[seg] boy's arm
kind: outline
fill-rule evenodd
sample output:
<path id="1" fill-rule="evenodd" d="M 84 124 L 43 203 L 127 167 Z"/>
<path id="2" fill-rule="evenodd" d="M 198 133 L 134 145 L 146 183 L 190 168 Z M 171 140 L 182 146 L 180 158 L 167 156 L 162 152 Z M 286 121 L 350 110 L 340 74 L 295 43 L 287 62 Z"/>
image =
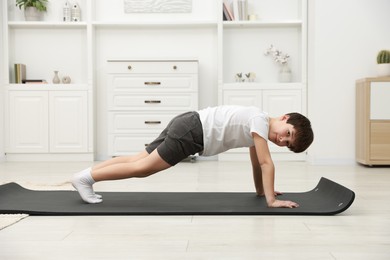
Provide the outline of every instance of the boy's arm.
<path id="1" fill-rule="evenodd" d="M 257 134 L 253 133 L 253 136 L 255 145 L 255 149 L 251 154 L 252 157 L 255 150 L 257 156 L 258 163 L 260 168 L 264 193 L 267 203 L 268 207 L 287 207 L 291 208 L 300 206 L 296 203 L 291 201 L 284 201 L 275 199 L 274 182 L 274 173 L 275 171 L 273 161 L 272 161 L 267 142 L 264 138 L 261 137 Z"/>
<path id="2" fill-rule="evenodd" d="M 256 192 L 258 196 L 264 196 L 264 192 L 262 178 L 262 173 L 260 165 L 258 160 L 255 146 L 253 146 L 249 148 L 250 152 L 250 157 L 252 166 L 254 185 L 255 183 Z"/>

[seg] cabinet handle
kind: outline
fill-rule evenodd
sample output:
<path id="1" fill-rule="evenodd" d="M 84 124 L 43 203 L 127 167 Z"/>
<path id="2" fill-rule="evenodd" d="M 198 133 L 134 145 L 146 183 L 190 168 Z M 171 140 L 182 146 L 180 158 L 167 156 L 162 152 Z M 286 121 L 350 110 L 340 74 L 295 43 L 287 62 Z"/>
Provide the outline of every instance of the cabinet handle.
<path id="1" fill-rule="evenodd" d="M 130 65 L 129 64 L 127 68 L 130 70 L 132 69 L 132 66 Z"/>
<path id="2" fill-rule="evenodd" d="M 173 67 L 174 70 L 177 70 L 177 66 L 175 64 Z"/>
<path id="3" fill-rule="evenodd" d="M 162 83 L 160 82 L 144 82 L 145 85 L 159 85 Z"/>
<path id="4" fill-rule="evenodd" d="M 147 121 L 143 122 L 146 124 L 161 124 L 161 121 Z"/>
<path id="5" fill-rule="evenodd" d="M 161 103 L 161 100 L 145 100 L 144 103 L 149 104 L 156 104 Z"/>

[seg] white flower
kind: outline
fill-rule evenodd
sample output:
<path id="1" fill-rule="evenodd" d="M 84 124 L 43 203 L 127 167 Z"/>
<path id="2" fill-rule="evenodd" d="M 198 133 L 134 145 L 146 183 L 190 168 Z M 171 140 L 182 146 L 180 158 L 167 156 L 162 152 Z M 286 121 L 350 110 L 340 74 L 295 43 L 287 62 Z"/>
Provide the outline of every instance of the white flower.
<path id="1" fill-rule="evenodd" d="M 272 55 L 276 63 L 285 64 L 287 64 L 290 57 L 288 54 L 285 54 L 277 49 L 271 44 L 271 45 L 264 53 L 265 56 Z"/>

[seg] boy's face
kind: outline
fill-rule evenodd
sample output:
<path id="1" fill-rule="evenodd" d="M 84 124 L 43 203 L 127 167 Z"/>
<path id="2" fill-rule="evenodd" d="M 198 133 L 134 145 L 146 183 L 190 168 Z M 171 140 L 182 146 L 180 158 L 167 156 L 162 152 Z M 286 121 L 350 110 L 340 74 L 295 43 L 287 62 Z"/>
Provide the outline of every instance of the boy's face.
<path id="1" fill-rule="evenodd" d="M 284 115 L 276 120 L 270 127 L 268 139 L 272 142 L 279 146 L 286 146 L 288 147 L 294 144 L 295 138 L 295 130 L 293 125 L 287 123 L 288 115 Z"/>

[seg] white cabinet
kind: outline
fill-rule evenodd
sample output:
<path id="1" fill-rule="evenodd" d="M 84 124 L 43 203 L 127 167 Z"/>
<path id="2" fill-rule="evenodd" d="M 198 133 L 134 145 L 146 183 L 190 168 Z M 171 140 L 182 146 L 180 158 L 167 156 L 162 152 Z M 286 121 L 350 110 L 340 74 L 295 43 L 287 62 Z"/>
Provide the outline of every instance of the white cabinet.
<path id="1" fill-rule="evenodd" d="M 91 17 L 91 0 L 81 0 L 77 2 L 83 11 L 82 22 L 61 22 L 63 2 L 59 1 L 50 1 L 43 21 L 25 21 L 23 13 L 15 4 L 15 0 L 6 0 L 1 3 L 2 7 L 4 59 L 2 59 L 4 71 L 4 87 L 6 119 L 5 126 L 6 137 L 5 142 L 6 160 L 94 160 L 93 142 L 94 138 L 93 121 L 93 90 L 94 86 L 92 66 L 93 62 L 92 37 L 91 30 L 86 24 Z M 27 80 L 40 80 L 47 81 L 40 84 L 15 84 L 14 63 L 25 63 Z M 70 76 L 71 84 L 52 84 L 55 69 L 59 71 L 60 80 L 63 76 Z M 26 42 L 31 46 L 39 46 L 39 54 L 26 47 Z"/>
<path id="2" fill-rule="evenodd" d="M 88 152 L 87 138 L 88 130 L 88 104 L 87 91 L 55 91 L 49 93 L 49 131 L 50 141 L 49 152 L 54 153 L 67 153 L 69 152 L 78 153 Z"/>
<path id="3" fill-rule="evenodd" d="M 277 85 L 273 84 L 267 87 L 258 88 L 256 84 L 231 84 L 223 92 L 223 104 L 233 105 L 256 106 L 267 112 L 270 117 L 278 117 L 291 112 L 304 113 L 304 102 L 302 102 L 302 97 L 305 96 L 299 84 L 288 84 L 289 89 L 285 89 L 285 85 Z M 269 143 L 270 150 L 273 154 L 273 156 L 279 160 L 305 160 L 305 154 L 295 154 L 291 152 L 286 148 L 277 146 L 270 142 Z M 222 160 L 249 160 L 248 149 L 246 148 L 241 148 L 228 151 L 218 156 Z"/>
<path id="4" fill-rule="evenodd" d="M 301 113 L 304 111 L 302 105 L 303 107 L 302 98 L 302 92 L 300 89 L 290 90 L 281 90 L 262 90 L 263 96 L 263 102 L 262 107 L 263 111 L 267 111 L 267 112 L 271 117 L 275 117 L 283 115 L 287 113 L 293 112 L 297 112 Z"/>
<path id="5" fill-rule="evenodd" d="M 49 142 L 48 137 L 49 130 L 48 123 L 48 109 L 49 105 L 48 98 L 48 92 L 46 91 L 27 92 L 23 91 L 10 91 L 8 96 L 9 110 L 6 116 L 6 153 L 44 153 L 48 152 L 48 146 Z"/>
<path id="6" fill-rule="evenodd" d="M 130 60 L 124 61 L 108 61 L 108 80 L 107 85 L 108 107 L 108 154 L 111 156 L 117 156 L 137 153 L 143 150 L 152 141 L 156 138 L 174 116 L 184 112 L 198 109 L 198 62 L 194 60 Z"/>
<path id="7" fill-rule="evenodd" d="M 79 153 L 88 153 L 88 136 L 88 102 L 87 91 L 59 91 L 39 90 L 35 91 L 13 90 L 7 90 L 7 97 L 6 124 L 6 153 L 14 159 L 23 154 L 23 158 L 27 158 L 25 154 L 39 154 L 44 158 L 54 154 Z"/>

